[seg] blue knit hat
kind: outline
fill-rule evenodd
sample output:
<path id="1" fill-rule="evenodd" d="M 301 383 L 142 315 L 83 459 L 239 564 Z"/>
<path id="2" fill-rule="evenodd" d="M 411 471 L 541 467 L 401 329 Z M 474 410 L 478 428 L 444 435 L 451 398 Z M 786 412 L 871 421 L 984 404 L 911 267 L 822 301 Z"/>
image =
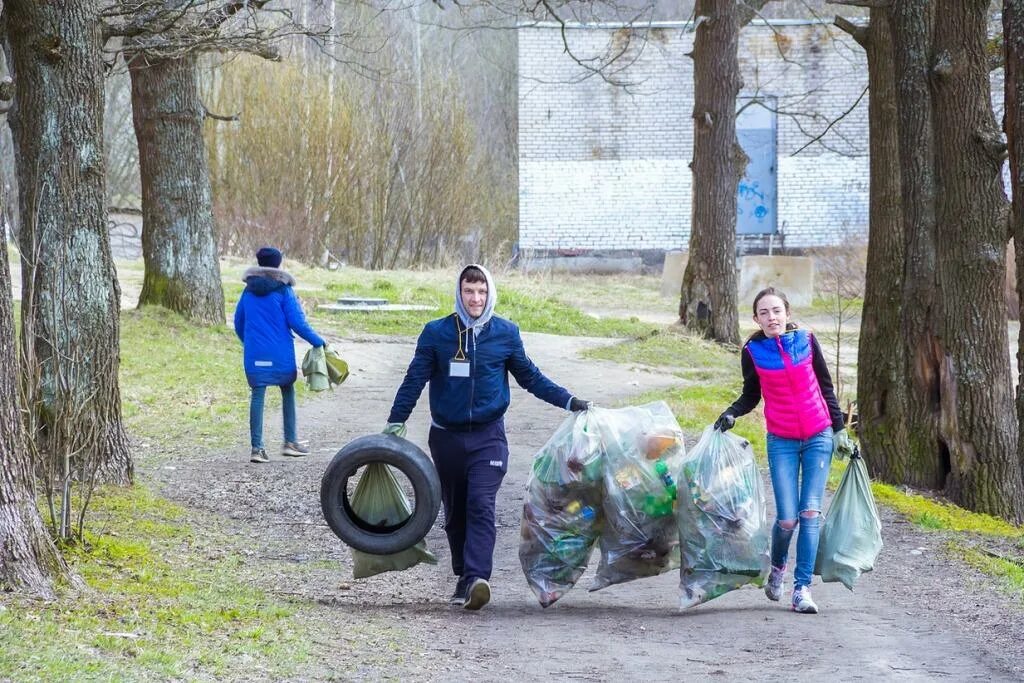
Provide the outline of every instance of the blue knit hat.
<path id="1" fill-rule="evenodd" d="M 278 268 L 281 264 L 283 256 L 281 251 L 273 247 L 266 246 L 259 249 L 256 253 L 257 264 L 262 267 Z"/>

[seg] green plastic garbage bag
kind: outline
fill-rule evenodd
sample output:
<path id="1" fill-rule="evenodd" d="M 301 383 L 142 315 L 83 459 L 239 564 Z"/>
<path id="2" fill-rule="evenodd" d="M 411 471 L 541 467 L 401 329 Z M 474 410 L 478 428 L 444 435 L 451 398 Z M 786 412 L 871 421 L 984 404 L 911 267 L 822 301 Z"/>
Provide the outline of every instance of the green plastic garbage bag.
<path id="1" fill-rule="evenodd" d="M 523 508 L 519 554 L 521 565 L 528 583 L 542 606 L 547 608 L 567 593 L 587 568 L 591 552 L 602 528 L 602 456 L 601 443 L 588 411 L 568 417 L 535 456 Z"/>
<path id="2" fill-rule="evenodd" d="M 680 607 L 684 609 L 698 605 L 747 584 L 762 585 L 769 570 L 770 527 L 768 523 L 765 491 L 749 442 L 735 435 L 721 432 L 709 426 L 704 431 L 699 441 L 683 459 L 677 515 L 681 557 L 680 584 Z"/>
<path id="3" fill-rule="evenodd" d="M 375 525 L 388 526 L 400 523 L 411 515 L 410 503 L 389 466 L 383 463 L 370 463 L 366 468 L 357 484 L 350 502 L 353 511 L 363 520 Z M 420 563 L 437 564 L 437 558 L 428 551 L 425 540 L 401 552 L 387 555 L 375 555 L 352 549 L 353 577 L 358 579 L 389 571 L 401 571 Z"/>
<path id="4" fill-rule="evenodd" d="M 822 524 L 818 551 L 814 571 L 826 582 L 841 581 L 850 591 L 861 573 L 871 571 L 882 546 L 881 525 L 874 500 L 867 468 L 856 449 L 845 471 Z"/>
<path id="5" fill-rule="evenodd" d="M 340 385 L 349 375 L 348 364 L 329 346 L 324 347 L 315 347 L 308 350 L 302 361 L 301 368 L 309 389 L 315 392 L 327 390 L 334 385 Z"/>

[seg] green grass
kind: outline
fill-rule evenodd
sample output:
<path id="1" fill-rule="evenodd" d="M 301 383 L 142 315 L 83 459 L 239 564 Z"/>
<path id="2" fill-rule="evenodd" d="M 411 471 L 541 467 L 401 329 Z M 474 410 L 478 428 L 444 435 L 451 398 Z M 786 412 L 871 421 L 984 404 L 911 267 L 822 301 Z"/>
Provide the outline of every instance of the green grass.
<path id="1" fill-rule="evenodd" d="M 1024 538 L 1024 528 L 1015 526 L 999 518 L 984 514 L 971 512 L 951 504 L 914 494 L 905 493 L 890 485 L 875 482 L 872 486 L 876 501 L 883 503 L 903 514 L 907 519 L 923 528 L 944 530 L 1010 538 Z"/>
<path id="2" fill-rule="evenodd" d="M 147 307 L 142 309 L 122 312 L 120 376 L 124 418 L 129 431 L 142 439 L 143 446 L 182 442 L 198 448 L 214 448 L 224 445 L 246 428 L 249 392 L 242 365 L 241 346 L 232 330 L 226 326 L 206 327 L 198 326 L 171 312 L 157 307 Z M 274 392 L 268 392 L 268 412 L 273 401 L 280 401 Z"/>
<path id="3" fill-rule="evenodd" d="M 71 567 L 89 587 L 79 595 L 69 589 L 54 603 L 10 603 L 0 614 L 0 678 L 19 680 L 118 680 L 264 677 L 285 678 L 309 660 L 308 635 L 292 617 L 295 609 L 242 580 L 247 573 L 244 561 L 226 549 L 230 543 L 206 521 L 137 485 L 131 489 L 102 489 L 93 500 L 91 519 L 83 544 L 64 550 Z M 201 531 L 191 524 L 202 524 Z"/>
<path id="4" fill-rule="evenodd" d="M 637 364 L 666 369 L 685 379 L 702 382 L 728 383 L 731 388 L 740 375 L 738 354 L 720 345 L 705 340 L 674 327 L 669 327 L 653 331 L 644 336 L 617 344 L 588 350 L 584 356 L 627 364 Z"/>
<path id="5" fill-rule="evenodd" d="M 454 272 L 447 270 L 419 271 L 368 271 L 351 267 L 331 271 L 289 263 L 285 267 L 297 278 L 297 291 L 303 300 L 310 321 L 319 331 L 340 336 L 363 333 L 408 336 L 417 336 L 425 323 L 453 312 Z M 600 318 L 586 314 L 569 301 L 576 297 L 563 297 L 560 289 L 545 290 L 527 277 L 509 274 L 498 278 L 496 286 L 499 298 L 497 313 L 513 321 L 525 331 L 578 336 L 613 337 L 630 337 L 648 334 L 660 326 L 630 316 Z M 369 296 L 385 299 L 391 303 L 429 305 L 434 310 L 384 313 L 350 312 L 333 312 L 316 309 L 318 304 L 331 303 L 342 296 Z M 228 259 L 223 265 L 225 296 L 230 309 L 241 294 L 240 276 L 247 264 Z M 636 287 L 625 285 L 628 292 L 638 298 Z M 596 288 L 597 284 L 588 284 L 587 291 Z"/>
<path id="6" fill-rule="evenodd" d="M 1016 596 L 1017 600 L 1024 606 L 1024 561 L 1017 559 L 1010 559 L 1003 557 L 996 557 L 971 547 L 967 547 L 955 542 L 951 542 L 946 545 L 948 551 L 954 555 L 959 557 L 968 564 L 988 575 L 996 577 L 1001 580 L 1007 591 Z"/>

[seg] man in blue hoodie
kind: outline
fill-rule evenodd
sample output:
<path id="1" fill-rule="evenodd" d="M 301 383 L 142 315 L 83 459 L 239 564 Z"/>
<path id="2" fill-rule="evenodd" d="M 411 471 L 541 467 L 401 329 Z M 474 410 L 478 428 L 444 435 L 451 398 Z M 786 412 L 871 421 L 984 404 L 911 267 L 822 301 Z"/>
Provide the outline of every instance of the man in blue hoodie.
<path id="1" fill-rule="evenodd" d="M 307 323 L 300 303 L 293 289 L 294 277 L 280 268 L 283 256 L 279 249 L 267 246 L 256 253 L 258 266 L 247 269 L 243 277 L 246 286 L 236 307 L 233 326 L 243 345 L 244 368 L 251 391 L 250 412 L 251 462 L 264 463 L 270 461 L 264 447 L 262 431 L 266 386 L 279 386 L 282 396 L 284 439 L 282 454 L 288 456 L 306 456 L 310 451 L 298 441 L 296 431 L 295 382 L 297 375 L 293 331 L 314 347 L 322 347 L 326 343 Z"/>
<path id="2" fill-rule="evenodd" d="M 521 387 L 550 404 L 572 411 L 586 410 L 590 406 L 544 376 L 526 355 L 518 326 L 493 314 L 498 295 L 489 271 L 476 263 L 463 268 L 456 282 L 455 313 L 427 324 L 419 337 L 415 353 L 393 403 L 385 432 L 404 436 L 406 422 L 428 381 L 432 423 L 428 443 L 441 482 L 446 532 L 452 558 L 452 569 L 458 580 L 450 603 L 476 611 L 489 602 L 493 552 L 496 538 L 495 517 L 496 495 L 508 467 L 508 448 L 503 418 L 510 402 L 509 372 Z"/>

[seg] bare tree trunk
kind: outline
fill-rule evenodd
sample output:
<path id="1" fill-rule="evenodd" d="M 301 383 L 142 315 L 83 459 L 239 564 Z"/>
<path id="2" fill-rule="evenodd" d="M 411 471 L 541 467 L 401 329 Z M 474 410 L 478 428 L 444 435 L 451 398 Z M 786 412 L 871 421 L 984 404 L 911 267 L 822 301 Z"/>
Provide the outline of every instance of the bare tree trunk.
<path id="1" fill-rule="evenodd" d="M 25 446 L 23 428 L 17 402 L 17 387 L 15 331 L 10 293 L 11 277 L 6 256 L 0 259 L 0 366 L 6 369 L 0 376 L 0 458 L 0 589 L 18 591 L 45 597 L 52 597 L 54 578 L 69 576 L 69 571 L 46 530 L 38 510 L 32 485 L 30 452 Z"/>
<path id="2" fill-rule="evenodd" d="M 1004 292 L 1007 234 L 1004 211 L 1006 201 L 1000 176 L 1005 150 L 991 107 L 988 61 L 986 53 L 988 0 L 943 0 L 937 4 L 935 32 L 934 102 L 936 138 L 936 176 L 938 181 L 937 230 L 938 279 L 945 304 L 941 336 L 945 347 L 940 372 L 941 417 L 939 430 L 950 455 L 951 470 L 946 489 L 950 498 L 966 508 L 1019 521 L 1024 519 L 1024 485 L 1017 453 L 1018 428 L 1013 406 L 1008 352 Z"/>
<path id="3" fill-rule="evenodd" d="M 695 9 L 697 26 L 694 47 L 694 120 L 692 213 L 688 263 L 684 272 L 679 308 L 680 322 L 709 338 L 722 342 L 738 344 L 737 284 L 735 261 L 736 191 L 747 160 L 738 144 L 736 136 L 736 100 L 741 84 L 738 60 L 738 40 L 740 25 L 739 3 L 698 0 Z"/>
<path id="4" fill-rule="evenodd" d="M 130 55 L 133 119 L 138 143 L 142 186 L 144 280 L 138 306 L 150 304 L 164 307 L 204 323 L 223 324 L 225 319 L 224 303 L 212 211 L 211 185 L 202 129 L 206 114 L 198 95 L 196 55 L 188 54 L 176 59 L 148 60 L 143 51 Z"/>
<path id="5" fill-rule="evenodd" d="M 1003 31 L 1005 58 L 1005 131 L 1008 140 L 1012 199 L 1010 226 L 1015 247 L 1016 264 L 1016 287 L 1020 304 L 1024 306 L 1024 0 L 1003 0 Z M 1018 435 L 1024 431 L 1024 383 L 1018 382 L 1016 399 L 1018 426 Z M 1024 377 L 1024 334 L 1018 338 L 1018 377 Z M 1024 469 L 1024 439 L 1018 439 L 1018 460 Z M 1024 314 L 1018 319 L 1024 320 Z"/>
<path id="6" fill-rule="evenodd" d="M 857 432 L 862 448 L 873 469 L 887 471 L 903 460 L 908 450 L 906 363 L 904 346 L 892 342 L 900 338 L 904 258 L 904 237 L 902 221 L 896 84 L 893 68 L 893 46 L 888 8 L 871 9 L 869 27 L 858 27 L 837 17 L 836 23 L 854 37 L 866 50 L 869 81 L 870 178 L 869 237 L 864 302 L 858 353 L 858 401 L 859 423 Z"/>
<path id="7" fill-rule="evenodd" d="M 43 450 L 57 458 L 60 446 L 46 441 L 55 433 L 94 434 L 77 456 L 99 463 L 101 479 L 124 484 L 132 481 L 133 466 L 122 420 L 118 381 L 119 349 L 119 291 L 109 247 L 106 219 L 102 123 L 104 89 L 98 0 L 56 4 L 17 0 L 5 5 L 16 95 L 9 117 L 15 148 L 21 215 L 19 238 L 23 261 L 22 344 L 38 365 L 40 381 L 31 393 L 39 401 L 25 408 L 41 413 Z M 74 360 L 74 383 L 68 388 L 59 386 L 57 369 Z M 75 398 L 76 411 L 68 411 L 53 403 L 69 391 Z M 53 417 L 74 412 L 76 425 L 55 425 Z"/>
<path id="8" fill-rule="evenodd" d="M 931 0 L 904 0 L 891 6 L 891 19 L 898 113 L 898 126 L 905 261 L 902 300 L 901 340 L 904 346 L 907 376 L 903 382 L 908 400 L 906 418 L 908 444 L 905 452 L 877 462 L 876 475 L 890 482 L 934 489 L 944 488 L 950 468 L 948 449 L 939 437 L 940 389 L 940 370 L 944 355 L 937 327 L 942 315 L 942 300 L 937 294 L 935 145 L 929 79 L 931 65 L 934 13 Z"/>

